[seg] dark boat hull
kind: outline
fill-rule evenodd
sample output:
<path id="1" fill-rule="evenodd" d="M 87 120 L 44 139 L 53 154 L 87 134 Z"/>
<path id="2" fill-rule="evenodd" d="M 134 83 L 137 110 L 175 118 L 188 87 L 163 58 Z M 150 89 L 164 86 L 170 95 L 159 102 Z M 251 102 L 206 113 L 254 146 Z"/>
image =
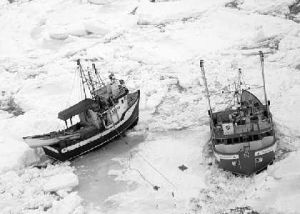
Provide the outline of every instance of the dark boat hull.
<path id="1" fill-rule="evenodd" d="M 103 145 L 111 142 L 120 136 L 129 129 L 133 128 L 138 122 L 139 116 L 139 90 L 138 93 L 138 97 L 136 101 L 129 109 L 127 113 L 131 115 L 125 116 L 123 120 L 117 124 L 116 124 L 115 128 L 110 131 L 106 133 L 98 133 L 91 137 L 87 139 L 83 140 L 67 145 L 64 142 L 49 146 L 44 146 L 43 149 L 46 155 L 56 160 L 62 161 L 71 160 L 77 157 L 96 149 Z"/>
<path id="2" fill-rule="evenodd" d="M 255 173 L 267 168 L 268 165 L 272 163 L 275 158 L 276 145 L 276 141 L 273 144 L 265 148 L 258 150 L 247 151 L 249 152 L 242 151 L 234 154 L 223 154 L 218 152 L 214 149 L 213 148 L 214 155 L 218 164 L 219 167 L 226 171 L 229 171 L 235 174 L 245 175 L 248 176 Z"/>

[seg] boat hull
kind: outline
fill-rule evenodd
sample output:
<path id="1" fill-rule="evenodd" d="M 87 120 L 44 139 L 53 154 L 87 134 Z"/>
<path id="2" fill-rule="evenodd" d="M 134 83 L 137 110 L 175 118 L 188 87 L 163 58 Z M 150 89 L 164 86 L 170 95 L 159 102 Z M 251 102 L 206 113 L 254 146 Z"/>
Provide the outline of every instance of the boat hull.
<path id="1" fill-rule="evenodd" d="M 24 140 L 30 148 L 36 148 L 44 146 L 52 145 L 58 143 L 60 140 L 56 138 L 45 139 L 41 138 L 40 139 L 34 138 L 24 138 Z"/>
<path id="2" fill-rule="evenodd" d="M 227 154 L 223 154 L 218 152 L 214 149 L 213 148 L 214 155 L 215 157 L 219 167 L 226 171 L 229 171 L 236 174 L 244 175 L 248 176 L 255 173 L 267 168 L 268 165 L 272 163 L 275 158 L 275 153 L 277 145 L 275 141 L 273 144 L 269 146 L 259 150 L 242 151 L 237 153 Z"/>
<path id="3" fill-rule="evenodd" d="M 62 140 L 67 139 L 73 140 L 76 139 L 80 138 L 80 134 L 69 134 L 71 135 L 66 135 L 54 137 L 46 136 L 48 137 L 42 136 L 38 137 L 38 136 L 29 137 L 25 137 L 23 138 L 24 140 L 30 148 L 35 148 L 52 145 L 56 144 Z"/>
<path id="4" fill-rule="evenodd" d="M 56 160 L 62 161 L 71 160 L 75 158 L 98 148 L 99 148 L 105 144 L 109 143 L 119 137 L 125 132 L 129 129 L 133 128 L 138 122 L 139 116 L 139 90 L 138 93 L 138 97 L 136 101 L 129 109 L 125 114 L 124 119 L 117 124 L 111 129 L 104 132 L 100 132 L 89 138 L 80 141 L 76 141 L 71 144 L 67 144 L 63 142 L 48 146 L 44 146 L 43 149 L 46 155 Z"/>

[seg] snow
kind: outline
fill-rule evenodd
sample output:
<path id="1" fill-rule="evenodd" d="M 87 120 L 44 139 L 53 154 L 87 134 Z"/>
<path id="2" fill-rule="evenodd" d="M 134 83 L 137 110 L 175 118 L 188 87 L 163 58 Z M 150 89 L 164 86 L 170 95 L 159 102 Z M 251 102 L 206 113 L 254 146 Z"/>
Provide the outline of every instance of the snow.
<path id="1" fill-rule="evenodd" d="M 20 1 L 10 4 L 5 0 L 0 2 L 0 151 L 0 213 L 220 213 L 246 207 L 262 213 L 299 213 L 299 130 L 300 84 L 299 67 L 300 53 L 299 44 L 300 24 L 289 19 L 289 6 L 296 2 L 292 0 L 251 0 L 237 1 L 237 8 L 225 7 L 227 0 L 186 0 L 168 1 L 124 0 L 108 1 L 84 0 Z M 23 136 L 43 133 L 62 128 L 63 123 L 57 119 L 57 113 L 80 99 L 79 78 L 75 76 L 76 61 L 81 58 L 85 67 L 94 61 L 103 78 L 113 71 L 119 79 L 124 79 L 130 89 L 141 89 L 140 117 L 139 124 L 125 138 L 129 146 L 122 140 L 84 157 L 70 166 L 66 164 L 49 165 L 45 168 L 39 169 L 31 166 L 42 162 L 45 158 L 42 150 L 31 150 L 22 140 Z M 198 60 L 204 60 L 213 105 L 216 110 L 222 108 L 227 104 L 217 91 L 226 90 L 241 66 L 247 83 L 254 85 L 262 84 L 258 54 L 259 49 L 265 51 L 265 66 L 267 89 L 279 144 L 275 163 L 261 174 L 248 177 L 237 177 L 218 169 L 213 160 L 209 146 L 209 131 L 206 100 Z M 258 88 L 255 92 L 261 100 L 264 94 Z M 182 164 L 188 168 L 183 172 L 179 168 Z"/>

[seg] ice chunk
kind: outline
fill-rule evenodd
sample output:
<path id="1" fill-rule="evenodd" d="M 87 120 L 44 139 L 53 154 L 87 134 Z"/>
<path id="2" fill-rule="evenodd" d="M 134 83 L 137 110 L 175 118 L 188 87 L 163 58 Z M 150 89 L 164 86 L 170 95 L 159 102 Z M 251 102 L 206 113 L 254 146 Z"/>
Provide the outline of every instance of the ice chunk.
<path id="1" fill-rule="evenodd" d="M 111 1 L 107 0 L 88 0 L 88 2 L 92 4 L 103 5 L 107 4 Z"/>
<path id="2" fill-rule="evenodd" d="M 136 13 L 139 15 L 139 19 L 138 24 L 157 24 L 166 23 L 171 21 L 180 20 L 186 18 L 196 17 L 200 15 L 204 12 L 210 9 L 218 4 L 221 6 L 222 5 L 222 1 L 216 3 L 215 1 L 198 1 L 192 0 L 182 1 L 160 2 L 153 4 L 146 0 L 142 0 L 139 7 Z"/>
<path id="3" fill-rule="evenodd" d="M 100 21 L 88 21 L 90 22 L 85 22 L 84 25 L 87 32 L 90 33 L 100 35 L 104 35 L 108 33 L 109 31 L 110 30 L 106 27 L 105 23 L 104 23 Z"/>
<path id="4" fill-rule="evenodd" d="M 288 8 L 293 2 L 294 4 L 294 0 L 245 0 L 241 6 L 242 9 L 249 11 L 253 11 L 258 12 L 264 14 L 269 14 L 282 15 L 282 16 L 288 13 L 289 12 L 289 8 Z"/>
<path id="5" fill-rule="evenodd" d="M 67 27 L 67 31 L 69 35 L 78 36 L 85 36 L 87 33 L 85 28 L 83 24 L 79 23 L 81 24 L 71 24 Z"/>
<path id="6" fill-rule="evenodd" d="M 68 35 L 67 31 L 62 30 L 60 31 L 51 31 L 49 32 L 49 36 L 51 39 L 58 40 L 63 40 L 67 39 L 69 35 Z"/>
<path id="7" fill-rule="evenodd" d="M 79 181 L 78 182 L 78 178 L 74 173 L 68 172 L 70 173 L 66 173 L 55 175 L 49 178 L 45 185 L 44 184 L 43 190 L 47 192 L 57 191 L 63 189 L 69 189 L 69 190 L 78 185 Z"/>
<path id="8" fill-rule="evenodd" d="M 74 213 L 79 214 L 84 213 L 83 208 L 81 205 L 81 203 L 82 199 L 78 196 L 76 192 L 74 192 L 70 194 L 63 199 L 59 201 L 54 201 L 53 206 L 49 211 L 51 212 L 49 213 L 64 214 L 69 214 Z"/>

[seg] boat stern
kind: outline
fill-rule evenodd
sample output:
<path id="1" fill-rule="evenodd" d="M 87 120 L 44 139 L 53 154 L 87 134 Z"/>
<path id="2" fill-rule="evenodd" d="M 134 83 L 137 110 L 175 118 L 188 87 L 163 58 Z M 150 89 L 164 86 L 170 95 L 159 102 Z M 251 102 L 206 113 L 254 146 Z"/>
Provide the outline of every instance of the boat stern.
<path id="1" fill-rule="evenodd" d="M 234 173 L 237 174 L 249 176 L 266 168 L 267 168 L 268 165 L 272 163 L 275 157 L 275 153 L 277 146 L 276 142 L 274 142 L 274 144 L 259 150 L 250 150 L 246 149 L 242 151 L 236 153 L 228 154 L 221 153 L 217 151 L 214 148 L 214 155 L 218 164 L 220 168 L 224 169 L 225 171 L 229 171 Z"/>

